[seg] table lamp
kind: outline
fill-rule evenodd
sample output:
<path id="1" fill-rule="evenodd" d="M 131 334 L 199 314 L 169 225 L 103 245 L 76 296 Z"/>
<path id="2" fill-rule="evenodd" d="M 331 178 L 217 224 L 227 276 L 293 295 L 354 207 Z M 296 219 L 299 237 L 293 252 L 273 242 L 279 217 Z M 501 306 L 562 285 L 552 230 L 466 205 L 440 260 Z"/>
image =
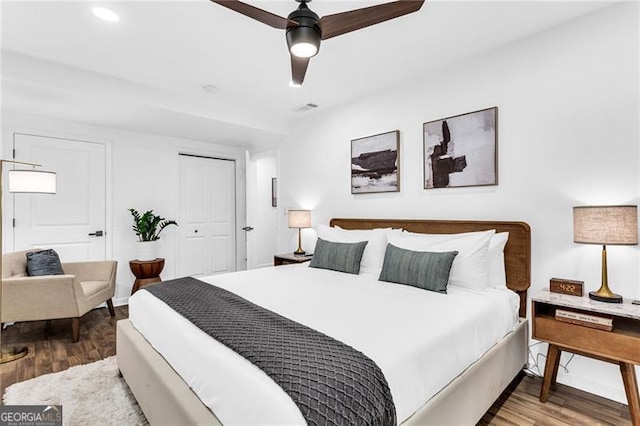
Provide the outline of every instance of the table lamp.
<path id="1" fill-rule="evenodd" d="M 21 170 L 19 169 L 9 170 L 9 192 L 14 193 L 29 193 L 56 194 L 56 173 L 52 172 L 32 169 Z M 0 160 L 0 310 L 2 299 L 2 240 L 2 193 L 3 189 L 2 182 L 2 171 L 4 163 L 23 165 L 35 167 L 42 167 L 37 164 L 8 160 Z M 17 347 L 6 349 L 1 347 L 1 329 L 0 331 L 0 364 L 16 360 L 25 356 L 28 352 L 28 347 Z"/>
<path id="2" fill-rule="evenodd" d="M 608 287 L 606 245 L 638 245 L 637 206 L 578 206 L 573 208 L 574 242 L 578 243 L 602 245 L 602 278 L 600 290 L 589 292 L 589 297 L 594 300 L 611 303 L 622 303 L 623 297 L 614 293 Z"/>
<path id="3" fill-rule="evenodd" d="M 311 228 L 311 210 L 288 210 L 288 228 L 298 228 L 298 248 L 294 252 L 295 255 L 305 255 L 305 251 L 301 248 L 301 228 Z"/>

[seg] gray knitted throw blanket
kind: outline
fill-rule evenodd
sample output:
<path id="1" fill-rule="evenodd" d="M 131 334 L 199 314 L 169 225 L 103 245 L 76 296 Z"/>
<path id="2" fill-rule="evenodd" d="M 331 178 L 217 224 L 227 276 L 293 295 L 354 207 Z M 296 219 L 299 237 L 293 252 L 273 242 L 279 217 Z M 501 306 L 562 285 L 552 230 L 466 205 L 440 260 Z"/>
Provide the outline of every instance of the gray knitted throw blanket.
<path id="1" fill-rule="evenodd" d="M 326 335 L 252 303 L 233 293 L 190 277 L 186 277 L 143 287 L 208 334 L 256 365 L 275 381 L 295 402 L 309 425 L 369 425 L 392 426 L 396 424 L 395 408 L 387 382 L 380 368 L 368 357 L 351 347 Z"/>

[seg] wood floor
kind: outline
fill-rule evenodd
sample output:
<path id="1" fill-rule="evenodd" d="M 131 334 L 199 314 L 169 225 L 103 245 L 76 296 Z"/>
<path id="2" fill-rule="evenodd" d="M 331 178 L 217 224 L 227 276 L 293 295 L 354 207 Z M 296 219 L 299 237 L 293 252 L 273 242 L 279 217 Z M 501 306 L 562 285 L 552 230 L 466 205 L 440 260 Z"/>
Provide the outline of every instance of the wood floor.
<path id="1" fill-rule="evenodd" d="M 93 310 L 81 318 L 80 341 L 74 344 L 71 340 L 71 320 L 60 320 L 52 321 L 48 329 L 45 321 L 15 324 L 2 332 L 2 347 L 21 345 L 29 347 L 29 354 L 24 358 L 0 366 L 0 393 L 4 394 L 4 389 L 14 383 L 26 380 L 40 375 L 64 370 L 72 366 L 91 362 L 115 355 L 115 324 L 117 320 L 127 318 L 129 310 L 125 307 L 116 307 L 116 318 L 111 318 L 106 308 Z M 622 426 L 631 425 L 627 406 L 558 384 L 558 389 L 552 393 L 547 403 L 543 404 L 537 401 L 542 379 L 535 377 L 521 376 L 516 379 L 489 410 L 478 424 L 483 426 L 490 425 L 618 425 Z"/>
<path id="2" fill-rule="evenodd" d="M 517 379 L 508 387 L 480 421 L 477 425 L 516 425 L 520 426 L 529 425 L 556 425 L 560 426 L 597 425 L 631 426 L 630 414 L 627 405 L 613 401 L 560 384 L 557 385 L 557 389 L 551 392 L 548 402 L 544 404 L 538 400 L 542 382 L 542 378 L 535 376 L 531 377 L 523 375 Z"/>
<path id="3" fill-rule="evenodd" d="M 78 343 L 73 343 L 71 337 L 71 319 L 53 320 L 48 328 L 46 321 L 24 322 L 15 324 L 2 331 L 2 349 L 17 346 L 26 346 L 29 350 L 28 355 L 19 360 L 0 365 L 0 391 L 3 395 L 6 387 L 12 384 L 45 374 L 61 371 L 73 366 L 93 362 L 114 355 L 116 351 L 115 331 L 116 320 L 128 318 L 128 306 L 115 307 L 116 317 L 112 318 L 106 308 L 94 309 L 82 317 L 80 321 L 80 339 Z"/>

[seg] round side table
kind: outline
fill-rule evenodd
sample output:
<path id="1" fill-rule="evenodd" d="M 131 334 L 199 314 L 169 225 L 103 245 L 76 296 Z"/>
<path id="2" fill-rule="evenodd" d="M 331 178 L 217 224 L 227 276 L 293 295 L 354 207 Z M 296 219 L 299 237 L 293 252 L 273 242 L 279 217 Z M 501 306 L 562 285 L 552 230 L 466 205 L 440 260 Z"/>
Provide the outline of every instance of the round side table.
<path id="1" fill-rule="evenodd" d="M 133 285 L 131 295 L 144 286 L 149 284 L 161 281 L 160 274 L 164 267 L 165 258 L 157 258 L 149 261 L 131 260 L 129 263 L 131 271 L 136 278 Z"/>

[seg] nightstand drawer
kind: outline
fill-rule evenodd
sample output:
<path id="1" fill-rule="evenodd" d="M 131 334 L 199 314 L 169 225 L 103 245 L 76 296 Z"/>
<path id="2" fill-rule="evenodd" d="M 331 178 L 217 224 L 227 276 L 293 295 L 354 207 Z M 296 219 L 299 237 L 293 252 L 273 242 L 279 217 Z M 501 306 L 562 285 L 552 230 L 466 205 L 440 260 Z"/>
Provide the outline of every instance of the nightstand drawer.
<path id="1" fill-rule="evenodd" d="M 614 331 L 604 331 L 579 325 L 558 321 L 550 316 L 536 315 L 533 322 L 533 338 L 555 344 L 562 347 L 580 352 L 584 352 L 605 358 L 637 364 L 640 364 L 640 336 L 637 331 L 625 329 L 624 319 L 616 318 L 614 322 Z M 620 324 L 616 323 L 616 319 L 622 322 Z"/>

